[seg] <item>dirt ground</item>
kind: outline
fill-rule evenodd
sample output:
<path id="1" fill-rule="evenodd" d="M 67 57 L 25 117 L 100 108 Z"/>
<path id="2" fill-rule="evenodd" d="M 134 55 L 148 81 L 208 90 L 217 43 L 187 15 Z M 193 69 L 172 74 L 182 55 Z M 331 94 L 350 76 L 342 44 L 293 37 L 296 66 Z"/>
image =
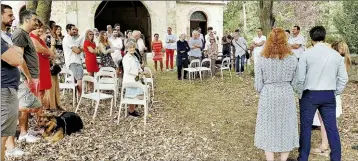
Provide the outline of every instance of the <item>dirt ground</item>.
<path id="1" fill-rule="evenodd" d="M 218 76 L 214 79 L 197 80 L 192 83 L 176 80 L 176 72 L 157 72 L 155 76 L 155 102 L 149 111 L 150 115 L 146 126 L 144 126 L 143 118 L 124 117 L 122 110 L 119 126 L 116 122 L 118 108 L 114 108 L 114 114 L 109 117 L 109 101 L 101 102 L 97 118 L 91 122 L 91 115 L 84 110 L 86 108 L 90 109 L 90 113 L 94 111 L 89 102 L 84 101 L 79 112 L 86 126 L 82 132 L 68 136 L 54 144 L 47 143 L 43 140 L 38 143 L 32 144 L 20 143 L 20 147 L 31 154 L 20 158 L 10 160 L 136 160 L 244 160 L 257 161 L 265 159 L 263 151 L 258 149 L 254 145 L 254 138 L 257 110 L 258 96 L 253 87 L 253 77 L 247 72 L 242 77 L 233 76 L 232 81 L 226 72 L 224 82 Z M 358 100 L 358 83 L 351 81 L 342 96 L 343 102 L 343 113 L 339 119 L 339 126 L 342 144 L 342 161 L 358 160 L 358 151 L 351 148 L 358 145 L 358 114 L 357 110 Z M 63 106 L 73 112 L 71 97 L 67 93 L 62 99 Z M 320 140 L 320 131 L 315 130 L 312 137 L 313 147 L 317 147 Z M 326 156 L 311 154 L 310 160 L 324 161 L 330 159 Z M 350 76 L 357 77 L 357 69 L 357 65 L 350 72 Z M 297 158 L 298 153 L 296 148 L 289 156 L 293 159 Z"/>

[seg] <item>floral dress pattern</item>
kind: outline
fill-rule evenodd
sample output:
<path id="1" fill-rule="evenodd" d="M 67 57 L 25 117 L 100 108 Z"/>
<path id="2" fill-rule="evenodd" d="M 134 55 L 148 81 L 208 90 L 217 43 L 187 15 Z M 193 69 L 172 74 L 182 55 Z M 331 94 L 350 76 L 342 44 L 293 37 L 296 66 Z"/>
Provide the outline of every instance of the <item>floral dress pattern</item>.
<path id="1" fill-rule="evenodd" d="M 59 39 L 56 39 L 55 42 L 55 46 L 57 57 L 55 59 L 55 63 L 58 65 L 60 65 L 61 69 L 65 63 L 65 59 L 62 45 L 62 38 Z"/>
<path id="2" fill-rule="evenodd" d="M 112 67 L 116 69 L 117 67 L 112 58 L 111 54 L 109 53 L 107 54 L 102 54 L 101 59 L 101 66 L 104 67 Z M 110 49 L 110 45 L 106 45 L 108 46 L 105 46 L 105 50 L 106 50 Z"/>

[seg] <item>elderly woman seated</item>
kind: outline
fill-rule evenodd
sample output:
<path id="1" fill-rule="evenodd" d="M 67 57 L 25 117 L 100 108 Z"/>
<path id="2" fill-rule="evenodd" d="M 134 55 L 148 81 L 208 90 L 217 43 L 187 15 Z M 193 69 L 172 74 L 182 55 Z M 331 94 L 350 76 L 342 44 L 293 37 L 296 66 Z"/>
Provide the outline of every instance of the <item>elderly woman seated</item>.
<path id="1" fill-rule="evenodd" d="M 128 41 L 126 45 L 127 54 L 124 56 L 122 61 L 123 63 L 123 83 L 136 82 L 140 79 L 137 78 L 141 75 L 145 74 L 142 69 L 139 61 L 135 54 L 136 43 L 132 41 Z M 139 97 L 143 95 L 143 91 L 141 89 L 137 88 L 127 88 L 125 92 L 125 96 L 124 97 L 128 98 L 132 98 Z M 129 115 L 130 115 L 137 117 L 141 115 L 136 111 L 135 110 L 135 105 L 129 105 Z"/>

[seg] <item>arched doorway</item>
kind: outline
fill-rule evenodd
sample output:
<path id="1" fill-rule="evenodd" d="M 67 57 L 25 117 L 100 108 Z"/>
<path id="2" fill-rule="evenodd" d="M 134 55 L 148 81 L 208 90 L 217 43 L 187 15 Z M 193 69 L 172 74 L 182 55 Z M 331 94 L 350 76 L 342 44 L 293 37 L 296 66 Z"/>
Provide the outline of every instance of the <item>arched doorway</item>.
<path id="1" fill-rule="evenodd" d="M 200 11 L 195 11 L 190 17 L 190 36 L 192 32 L 192 31 L 198 28 L 199 26 L 201 29 L 201 33 L 204 35 L 208 34 L 207 33 L 207 17 L 204 12 Z"/>
<path id="2" fill-rule="evenodd" d="M 99 30 L 106 30 L 106 25 L 112 25 L 113 28 L 115 23 L 119 23 L 121 27 L 121 32 L 125 33 L 125 31 L 130 30 L 137 30 L 141 31 L 144 37 L 147 48 L 150 49 L 151 37 L 152 39 L 151 32 L 151 20 L 150 15 L 147 9 L 142 2 L 138 1 L 103 1 L 98 7 L 95 13 L 95 17 L 94 21 L 95 27 Z"/>

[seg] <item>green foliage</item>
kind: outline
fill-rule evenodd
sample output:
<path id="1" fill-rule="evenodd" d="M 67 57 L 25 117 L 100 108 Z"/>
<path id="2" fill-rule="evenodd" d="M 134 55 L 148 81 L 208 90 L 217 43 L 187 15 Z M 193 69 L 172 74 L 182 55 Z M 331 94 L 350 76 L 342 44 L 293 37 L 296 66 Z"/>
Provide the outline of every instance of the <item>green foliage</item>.
<path id="1" fill-rule="evenodd" d="M 274 26 L 292 30 L 292 26 L 297 25 L 301 27 L 301 34 L 305 37 L 307 46 L 310 46 L 309 31 L 313 26 L 321 25 L 325 27 L 327 31 L 326 41 L 329 43 L 343 39 L 349 43 L 352 52 L 357 53 L 358 48 L 354 48 L 354 46 L 358 46 L 358 27 L 357 29 L 358 17 L 357 7 L 358 2 L 354 1 L 274 1 L 273 11 L 276 21 Z M 243 34 L 247 41 L 251 41 L 256 34 L 255 29 L 260 26 L 258 11 L 258 1 L 232 1 L 227 4 L 224 14 L 224 28 L 225 32 L 232 32 L 238 28 L 242 30 Z M 246 31 L 244 27 L 243 4 L 246 6 Z"/>
<path id="2" fill-rule="evenodd" d="M 251 42 L 251 41 L 256 34 L 256 28 L 260 27 L 259 19 L 257 10 L 258 3 L 255 1 L 232 1 L 227 4 L 226 9 L 224 12 L 224 30 L 225 34 L 233 32 L 234 30 L 239 28 L 242 32 L 242 34 L 245 38 L 247 41 Z M 244 25 L 245 19 L 244 21 L 243 5 L 245 5 L 246 13 L 246 28 L 245 30 Z"/>
<path id="3" fill-rule="evenodd" d="M 352 53 L 358 53 L 358 47 L 357 49 L 358 43 L 358 14 L 357 10 L 358 6 L 358 2 L 356 1 L 343 1 L 340 10 L 335 14 L 334 19 L 334 24 L 337 29 L 339 34 L 341 34 L 344 38 L 344 39 L 348 44 Z"/>

